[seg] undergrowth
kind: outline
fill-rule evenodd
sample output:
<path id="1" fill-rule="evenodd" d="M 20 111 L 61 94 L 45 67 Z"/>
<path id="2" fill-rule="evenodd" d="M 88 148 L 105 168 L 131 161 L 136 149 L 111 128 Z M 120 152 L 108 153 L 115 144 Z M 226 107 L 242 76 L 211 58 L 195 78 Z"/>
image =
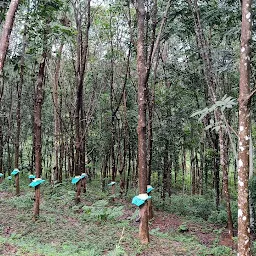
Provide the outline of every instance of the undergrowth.
<path id="1" fill-rule="evenodd" d="M 96 256 L 106 255 L 110 256 L 127 255 L 139 255 L 147 252 L 151 255 L 160 255 L 158 250 L 172 251 L 176 245 L 178 255 L 178 250 L 184 250 L 185 255 L 232 255 L 232 251 L 228 248 L 220 246 L 214 246 L 214 248 L 209 248 L 203 245 L 193 236 L 182 234 L 175 230 L 161 233 L 159 229 L 153 229 L 150 231 L 152 239 L 150 245 L 144 246 L 140 245 L 137 235 L 138 231 L 138 225 L 135 221 L 138 215 L 138 211 L 131 204 L 131 200 L 136 191 L 132 190 L 128 193 L 127 198 L 128 204 L 116 199 L 115 203 L 110 196 L 110 191 L 103 192 L 99 190 L 99 184 L 95 182 L 88 184 L 86 194 L 81 194 L 82 202 L 76 206 L 74 199 L 75 195 L 74 187 L 68 182 L 51 186 L 49 183 L 41 186 L 41 194 L 40 217 L 36 223 L 32 221 L 34 190 L 28 187 L 28 180 L 21 180 L 21 197 L 10 197 L 0 200 L 0 207 L 4 216 L 8 215 L 12 210 L 16 213 L 9 219 L 5 219 L 2 225 L 0 221 L 0 248 L 3 248 L 10 244 L 16 247 L 16 255 L 23 255 L 66 256 L 71 255 L 77 256 L 84 255 Z M 218 223 L 224 222 L 224 217 L 220 216 L 220 211 L 217 217 L 213 214 L 214 205 L 210 201 L 203 197 L 182 197 L 177 195 L 173 195 L 170 201 L 162 202 L 157 192 L 152 192 L 154 206 L 179 215 L 201 218 Z M 15 188 L 0 184 L 0 191 L 6 191 L 11 194 L 15 195 Z M 11 227 L 10 234 L 5 234 L 7 227 Z M 5 255 L 1 250 L 5 249 L 0 249 L 0 255 Z M 174 243 L 180 243 L 179 247 Z M 121 216 L 128 215 L 124 218 Z"/>
<path id="2" fill-rule="evenodd" d="M 159 193 L 153 199 L 155 207 L 161 210 L 167 211 L 167 212 L 182 216 L 187 217 L 194 219 L 195 218 L 202 219 L 211 223 L 221 225 L 227 225 L 227 215 L 225 206 L 225 202 L 221 202 L 219 210 L 217 210 L 214 202 L 207 194 L 206 196 L 194 195 L 193 196 L 189 195 L 184 196 L 182 195 L 173 195 L 169 198 L 164 201 L 159 198 Z M 231 202 L 231 210 L 235 229 L 237 226 L 237 205 L 235 202 Z"/>

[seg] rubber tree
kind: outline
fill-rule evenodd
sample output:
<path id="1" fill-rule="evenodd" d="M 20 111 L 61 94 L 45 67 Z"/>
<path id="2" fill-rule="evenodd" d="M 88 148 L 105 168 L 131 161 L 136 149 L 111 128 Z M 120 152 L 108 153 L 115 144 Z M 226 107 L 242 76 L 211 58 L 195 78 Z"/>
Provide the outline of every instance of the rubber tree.
<path id="1" fill-rule="evenodd" d="M 22 53 L 20 59 L 20 76 L 19 81 L 17 84 L 17 99 L 16 118 L 16 123 L 17 127 L 15 143 L 15 149 L 14 166 L 17 170 L 19 167 L 20 145 L 21 124 L 21 110 L 22 94 L 22 90 L 24 82 L 24 78 L 25 60 L 26 38 L 26 28 L 24 29 L 23 40 Z M 16 195 L 19 195 L 20 193 L 19 178 L 19 174 L 18 173 L 15 177 L 16 191 Z"/>
<path id="2" fill-rule="evenodd" d="M 54 170 L 52 174 L 51 181 L 57 181 L 61 183 L 62 181 L 62 161 L 61 154 L 63 146 L 63 142 L 61 128 L 61 105 L 60 107 L 61 97 L 59 96 L 60 88 L 60 83 L 61 63 L 63 50 L 65 38 L 65 33 L 62 31 L 58 31 L 60 36 L 58 52 L 56 56 L 56 62 L 54 78 L 52 92 L 53 90 L 53 96 L 54 122 L 54 147 L 53 168 Z M 64 15 L 61 19 L 61 24 L 69 33 L 70 20 Z"/>
<path id="3" fill-rule="evenodd" d="M 9 40 L 10 36 L 13 26 L 15 18 L 15 15 L 18 8 L 19 2 L 19 0 L 12 0 L 9 7 L 8 12 L 7 12 L 0 39 L 0 110 L 1 108 L 1 101 L 3 94 L 4 89 L 3 72 L 4 63 L 6 58 L 7 51 L 9 44 Z M 2 126 L 3 122 L 4 121 L 0 120 L 0 172 L 2 172 L 3 160 L 3 137 Z"/>
<path id="4" fill-rule="evenodd" d="M 84 134 L 86 118 L 84 115 L 84 96 L 83 96 L 85 72 L 88 58 L 88 51 L 89 31 L 91 23 L 91 1 L 89 0 L 87 2 L 87 10 L 86 21 L 83 20 L 82 7 L 80 3 L 73 3 L 76 25 L 77 32 L 76 45 L 76 61 L 75 68 L 76 90 L 76 97 L 75 120 L 75 137 L 76 135 L 75 144 L 75 174 L 76 176 L 80 175 L 85 172 L 85 139 L 86 135 Z M 77 184 L 77 191 L 75 200 L 78 204 L 80 202 L 81 182 L 80 180 Z M 84 33 L 83 31 L 83 26 L 82 22 L 86 22 L 86 26 Z"/>
<path id="5" fill-rule="evenodd" d="M 7 11 L 5 22 L 3 26 L 2 34 L 0 40 L 0 73 L 2 76 L 2 72 L 4 64 L 6 57 L 7 50 L 9 45 L 9 40 L 10 36 L 13 26 L 16 12 L 18 8 L 19 2 L 19 0 L 12 0 L 10 4 L 8 12 Z"/>
<path id="6" fill-rule="evenodd" d="M 138 165 L 139 187 L 139 194 L 146 194 L 147 186 L 147 165 L 146 132 L 146 68 L 144 48 L 145 24 L 145 8 L 143 0 L 136 0 L 136 7 L 138 23 L 138 29 L 137 52 L 137 61 L 138 83 L 138 125 L 137 129 L 138 137 Z M 141 244 L 148 244 L 149 242 L 148 214 L 147 209 L 147 200 L 140 208 L 140 215 L 139 236 Z"/>
<path id="7" fill-rule="evenodd" d="M 41 35 L 37 32 L 38 27 L 29 27 L 30 30 L 34 29 L 38 34 L 39 38 L 28 38 L 28 42 L 30 40 L 38 43 L 37 47 L 37 51 L 41 51 L 40 61 L 38 64 L 38 69 L 35 90 L 34 112 L 33 125 L 34 136 L 35 168 L 36 178 L 40 178 L 42 174 L 42 108 L 44 96 L 44 90 L 46 67 L 46 61 L 48 57 L 48 52 L 51 47 L 50 44 L 50 22 L 55 16 L 58 11 L 62 5 L 61 1 L 54 1 L 49 0 L 49 1 L 37 5 L 34 10 L 31 10 L 32 18 L 36 21 L 41 20 L 42 31 L 40 29 Z M 39 215 L 40 199 L 40 185 L 35 187 L 34 219 L 35 221 Z"/>
<path id="8" fill-rule="evenodd" d="M 239 147 L 238 158 L 238 255 L 243 256 L 247 256 L 251 255 L 250 229 L 249 202 L 249 191 L 248 187 L 249 173 L 249 153 L 250 131 L 250 123 L 251 119 L 250 114 L 250 108 L 251 98 L 256 91 L 251 92 L 250 87 L 250 68 L 252 28 L 252 0 L 244 0 L 242 3 L 242 13 L 241 36 L 240 63 L 239 99 L 239 134 L 238 143 Z"/>

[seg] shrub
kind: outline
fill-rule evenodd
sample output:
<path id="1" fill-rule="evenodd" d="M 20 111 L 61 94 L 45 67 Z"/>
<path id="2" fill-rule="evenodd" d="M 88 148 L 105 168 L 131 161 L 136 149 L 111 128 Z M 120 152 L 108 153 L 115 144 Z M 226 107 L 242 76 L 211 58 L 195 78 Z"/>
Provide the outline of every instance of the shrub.
<path id="1" fill-rule="evenodd" d="M 117 206 L 119 207 L 113 206 L 115 207 L 108 206 L 108 201 L 106 200 L 97 200 L 93 205 L 89 206 L 83 206 L 84 214 L 83 216 L 85 220 L 95 220 L 99 221 L 114 220 L 119 217 L 123 214 L 123 206 Z"/>
<path id="2" fill-rule="evenodd" d="M 222 225 L 227 223 L 227 214 L 225 210 L 221 209 L 220 211 L 213 211 L 209 217 L 209 221 L 215 224 L 218 224 Z"/>
<path id="3" fill-rule="evenodd" d="M 20 197 L 14 197 L 7 200 L 9 204 L 18 209 L 30 209 L 32 208 L 34 203 L 33 198 L 33 193 L 27 193 L 29 194 L 18 196 Z"/>
<path id="4" fill-rule="evenodd" d="M 214 203 L 208 200 L 202 196 L 179 196 L 173 195 L 171 199 L 171 204 L 167 206 L 166 205 L 166 209 L 172 213 L 178 214 L 180 215 L 198 217 L 202 218 L 205 220 L 207 220 L 211 214 L 211 213 L 214 208 Z"/>

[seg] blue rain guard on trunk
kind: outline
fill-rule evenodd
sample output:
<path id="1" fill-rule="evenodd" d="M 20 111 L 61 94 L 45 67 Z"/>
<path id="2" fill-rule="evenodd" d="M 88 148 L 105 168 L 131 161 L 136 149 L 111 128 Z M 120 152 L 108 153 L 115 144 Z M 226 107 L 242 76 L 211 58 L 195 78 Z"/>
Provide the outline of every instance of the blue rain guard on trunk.
<path id="1" fill-rule="evenodd" d="M 151 196 L 148 196 L 147 199 L 142 199 L 138 196 L 135 196 L 132 200 L 132 204 L 137 205 L 135 206 L 140 206 L 144 204 L 147 200 L 151 198 Z"/>
<path id="2" fill-rule="evenodd" d="M 117 183 L 115 182 L 113 182 L 113 181 L 109 183 L 108 186 L 112 186 Z"/>
<path id="3" fill-rule="evenodd" d="M 0 173 L 0 177 L 3 177 L 4 176 L 3 173 Z"/>
<path id="4" fill-rule="evenodd" d="M 14 169 L 11 174 L 12 175 L 17 175 L 20 171 L 18 169 Z"/>
<path id="5" fill-rule="evenodd" d="M 75 184 L 80 180 L 81 180 L 81 176 L 77 176 L 73 178 L 72 177 L 72 182 L 70 183 Z"/>
<path id="6" fill-rule="evenodd" d="M 37 177 L 34 175 L 29 175 L 29 179 L 35 179 Z"/>
<path id="7" fill-rule="evenodd" d="M 86 174 L 81 174 L 81 179 L 86 178 L 88 178 L 88 175 Z"/>
<path id="8" fill-rule="evenodd" d="M 8 180 L 12 180 L 12 176 L 8 176 L 7 178 Z"/>
<path id="9" fill-rule="evenodd" d="M 35 179 L 28 185 L 31 187 L 35 187 L 45 182 L 45 180 L 41 179 Z"/>
<path id="10" fill-rule="evenodd" d="M 147 193 L 149 193 L 153 190 L 155 189 L 151 186 L 149 184 L 147 187 Z"/>

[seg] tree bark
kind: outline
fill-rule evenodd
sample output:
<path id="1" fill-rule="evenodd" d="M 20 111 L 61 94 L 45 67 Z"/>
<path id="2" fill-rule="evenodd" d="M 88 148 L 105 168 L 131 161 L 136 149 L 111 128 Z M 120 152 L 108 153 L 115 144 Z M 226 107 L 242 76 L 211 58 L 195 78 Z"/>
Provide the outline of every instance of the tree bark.
<path id="1" fill-rule="evenodd" d="M 1 122 L 0 125 L 0 173 L 3 173 L 3 149 L 4 145 L 3 140 L 2 123 L 2 117 L 0 117 Z"/>
<path id="2" fill-rule="evenodd" d="M 230 198 L 228 182 L 228 140 L 227 136 L 225 136 L 223 129 L 224 128 L 221 128 L 219 133 L 220 139 L 220 162 L 222 167 L 223 175 L 223 193 L 225 197 L 226 203 L 226 208 L 228 220 L 228 232 L 231 239 L 233 238 L 233 223 L 231 209 L 230 202 Z"/>
<path id="3" fill-rule="evenodd" d="M 26 37 L 26 27 L 24 32 L 23 39 L 23 45 L 21 58 L 20 67 L 20 80 L 17 85 L 17 101 L 16 118 L 17 130 L 15 142 L 15 150 L 14 167 L 18 169 L 19 167 L 19 155 L 20 143 L 21 123 L 21 103 L 22 89 L 24 81 L 24 77 L 25 59 Z M 19 196 L 20 194 L 19 178 L 19 174 L 18 173 L 15 177 L 16 195 Z"/>
<path id="4" fill-rule="evenodd" d="M 139 185 L 139 190 L 140 194 L 146 194 L 147 188 L 147 164 L 146 131 L 146 67 L 145 63 L 144 42 L 145 18 L 145 8 L 143 0 L 137 0 L 137 4 L 136 8 L 138 21 L 138 30 L 137 53 L 137 61 L 138 83 L 138 125 L 137 129 L 138 137 L 138 163 Z M 140 216 L 141 218 L 139 228 L 139 236 L 141 244 L 149 244 L 148 214 L 147 209 L 147 202 L 140 207 Z"/>
<path id="5" fill-rule="evenodd" d="M 9 113 L 7 120 L 8 125 L 7 138 L 7 160 L 8 176 L 12 175 L 11 174 L 12 163 L 12 154 L 10 144 L 11 138 L 11 134 L 13 123 L 12 124 L 13 118 L 13 86 L 9 87 L 10 98 Z"/>
<path id="6" fill-rule="evenodd" d="M 76 77 L 76 99 L 75 122 L 75 133 L 76 137 L 75 142 L 75 175 L 81 175 L 85 169 L 85 165 L 84 161 L 85 157 L 85 136 L 83 135 L 84 131 L 83 129 L 85 125 L 83 105 L 83 96 L 84 82 L 85 70 L 87 62 L 88 52 L 88 47 L 90 23 L 90 8 L 91 0 L 87 0 L 87 21 L 85 34 L 83 42 L 82 22 L 82 18 L 81 7 L 80 5 L 74 7 L 75 16 L 77 29 L 77 48 L 76 71 L 75 69 Z M 77 204 L 80 200 L 80 196 L 81 188 L 78 187 L 82 185 L 78 181 L 77 186 L 77 190 L 75 202 L 76 200 Z"/>
<path id="7" fill-rule="evenodd" d="M 250 208 L 249 206 L 250 214 L 250 226 L 251 232 L 255 234 L 255 208 L 252 196 L 251 191 L 249 191 L 249 202 Z M 250 151 L 249 158 L 250 163 L 249 170 L 249 180 L 253 177 L 254 173 L 253 159 L 254 153 L 254 148 L 252 138 L 252 134 L 250 134 L 250 138 L 249 151 Z"/>
<path id="8" fill-rule="evenodd" d="M 12 0 L 10 4 L 9 9 L 7 13 L 5 22 L 0 40 L 0 74 L 2 74 L 2 72 L 6 56 L 7 51 L 9 44 L 9 38 L 12 30 L 15 17 L 15 14 L 18 8 L 19 0 Z"/>
<path id="9" fill-rule="evenodd" d="M 46 57 L 46 51 L 45 49 L 42 55 L 42 59 L 39 65 L 39 70 L 37 80 L 36 91 L 36 95 L 34 113 L 34 121 L 35 143 L 35 166 L 36 178 L 40 178 L 41 177 L 42 169 L 42 147 L 41 128 L 42 120 L 41 115 L 43 100 L 43 87 L 45 75 Z M 40 185 L 39 185 L 35 187 L 35 194 L 34 215 L 34 220 L 35 218 L 36 220 L 39 215 L 40 195 Z"/>
<path id="10" fill-rule="evenodd" d="M 80 128 L 81 124 L 85 122 L 82 117 L 83 117 L 83 94 L 84 82 L 85 68 L 87 63 L 88 51 L 89 30 L 90 28 L 90 0 L 87 0 L 87 24 L 85 34 L 85 38 L 83 42 L 82 32 L 81 7 L 82 6 L 78 6 L 75 10 L 76 17 L 77 35 L 77 48 L 76 73 L 76 83 L 77 87 L 76 96 L 76 100 L 75 123 L 75 127 L 76 139 L 75 146 L 76 150 L 75 155 L 75 175 L 80 175 L 83 170 L 85 166 L 81 166 L 81 159 L 81 155 L 86 152 L 83 152 L 84 146 L 84 136 L 82 136 L 83 130 Z"/>
<path id="11" fill-rule="evenodd" d="M 238 255 L 243 256 L 251 256 L 250 226 L 249 205 L 249 192 L 248 188 L 249 172 L 249 152 L 250 130 L 250 102 L 251 98 L 250 85 L 250 64 L 251 52 L 252 24 L 252 0 L 244 0 L 242 3 L 241 47 L 240 58 L 240 72 L 239 95 L 239 136 L 238 141 L 239 145 L 238 162 Z"/>
<path id="12" fill-rule="evenodd" d="M 184 137 L 184 141 L 182 149 L 182 193 L 184 196 L 186 188 L 185 186 L 185 182 L 186 168 L 186 152 L 185 143 L 185 139 Z"/>
<path id="13" fill-rule="evenodd" d="M 59 81 L 60 72 L 61 58 L 63 47 L 63 43 L 61 43 L 61 44 L 58 51 L 57 57 L 57 61 L 56 65 L 55 72 L 53 87 L 53 92 L 54 122 L 54 152 L 54 159 L 53 164 L 54 168 L 53 169 L 55 172 L 53 176 L 55 180 L 60 181 L 59 178 L 60 174 L 59 173 L 59 165 L 60 145 L 60 116 L 59 99 L 58 95 Z"/>

